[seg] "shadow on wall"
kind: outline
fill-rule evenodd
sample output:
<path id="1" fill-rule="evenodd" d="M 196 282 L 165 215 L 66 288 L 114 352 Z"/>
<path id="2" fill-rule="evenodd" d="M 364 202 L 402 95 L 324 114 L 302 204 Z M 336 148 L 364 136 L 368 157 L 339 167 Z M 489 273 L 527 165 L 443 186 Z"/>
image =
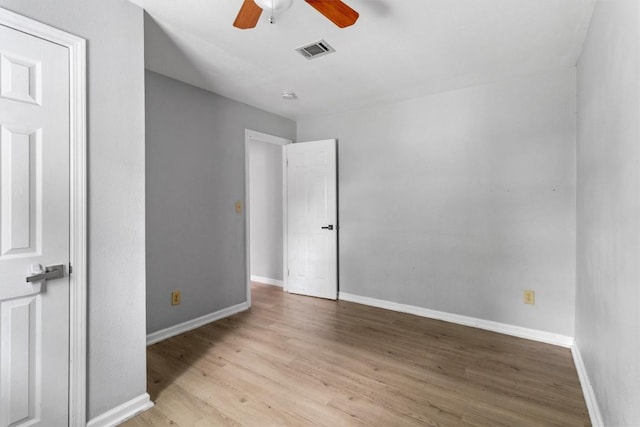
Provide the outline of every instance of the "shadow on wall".
<path id="1" fill-rule="evenodd" d="M 173 70 L 162 67 L 162 72 L 156 66 L 155 62 L 156 58 L 162 58 L 163 63 L 175 64 L 179 69 L 182 80 L 190 84 L 201 87 L 206 87 L 205 83 L 207 79 L 206 74 L 201 71 L 191 58 L 188 57 L 180 46 L 180 42 L 172 33 L 172 26 L 168 24 L 158 21 L 145 12 L 144 18 L 145 60 L 145 69 L 157 72 L 164 75 L 171 76 Z"/>

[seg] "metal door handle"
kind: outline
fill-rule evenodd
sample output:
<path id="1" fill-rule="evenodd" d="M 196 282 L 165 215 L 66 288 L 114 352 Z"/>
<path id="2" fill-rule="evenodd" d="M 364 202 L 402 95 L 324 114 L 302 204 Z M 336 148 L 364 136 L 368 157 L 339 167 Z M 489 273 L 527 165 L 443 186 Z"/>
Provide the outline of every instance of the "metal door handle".
<path id="1" fill-rule="evenodd" d="M 327 225 L 329 226 L 325 226 L 321 227 L 321 229 L 332 230 L 333 230 L 333 225 Z"/>
<path id="2" fill-rule="evenodd" d="M 45 272 L 31 276 L 26 277 L 26 282 L 36 282 L 44 280 L 50 280 L 64 277 L 64 265 L 56 265 L 54 266 L 46 267 Z"/>

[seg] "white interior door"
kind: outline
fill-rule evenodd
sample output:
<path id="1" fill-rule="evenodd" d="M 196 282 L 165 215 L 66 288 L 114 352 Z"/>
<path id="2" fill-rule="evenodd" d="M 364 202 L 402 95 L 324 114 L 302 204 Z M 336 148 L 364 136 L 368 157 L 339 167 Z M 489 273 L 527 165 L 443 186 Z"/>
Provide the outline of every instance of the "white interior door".
<path id="1" fill-rule="evenodd" d="M 67 272 L 69 257 L 69 52 L 67 48 L 7 27 L 0 24 L 0 427 L 25 425 L 68 426 L 69 358 L 69 278 Z M 36 275 L 40 266 L 45 267 L 63 265 L 61 278 L 28 282 L 25 277 Z M 54 271 L 47 276 L 59 275 Z"/>
<path id="2" fill-rule="evenodd" d="M 286 165 L 287 231 L 287 271 L 285 271 L 285 285 L 288 292 L 336 300 L 338 291 L 337 256 L 337 186 L 336 139 L 328 140 L 298 143 L 285 146 Z"/>

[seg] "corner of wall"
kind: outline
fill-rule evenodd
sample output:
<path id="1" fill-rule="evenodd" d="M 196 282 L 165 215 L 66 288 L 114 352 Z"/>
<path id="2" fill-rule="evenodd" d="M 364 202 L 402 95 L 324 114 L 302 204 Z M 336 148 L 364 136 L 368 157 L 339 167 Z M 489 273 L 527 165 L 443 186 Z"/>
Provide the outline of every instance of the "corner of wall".
<path id="1" fill-rule="evenodd" d="M 571 350 L 581 386 L 591 421 L 593 427 L 600 427 L 604 426 L 597 399 L 589 378 L 588 372 L 584 364 L 578 345 L 574 342 Z"/>

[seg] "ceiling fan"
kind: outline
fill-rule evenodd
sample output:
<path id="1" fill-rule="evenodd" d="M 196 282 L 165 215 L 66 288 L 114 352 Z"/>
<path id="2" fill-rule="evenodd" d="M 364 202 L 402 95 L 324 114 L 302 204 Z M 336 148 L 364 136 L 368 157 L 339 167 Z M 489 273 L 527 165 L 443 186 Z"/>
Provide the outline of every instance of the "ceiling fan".
<path id="1" fill-rule="evenodd" d="M 255 27 L 263 10 L 270 10 L 271 13 L 270 22 L 274 24 L 273 12 L 285 10 L 291 6 L 292 0 L 244 0 L 244 1 L 233 25 L 240 29 L 249 29 Z M 337 26 L 343 28 L 353 25 L 359 17 L 359 13 L 340 0 L 305 0 L 305 1 Z"/>

